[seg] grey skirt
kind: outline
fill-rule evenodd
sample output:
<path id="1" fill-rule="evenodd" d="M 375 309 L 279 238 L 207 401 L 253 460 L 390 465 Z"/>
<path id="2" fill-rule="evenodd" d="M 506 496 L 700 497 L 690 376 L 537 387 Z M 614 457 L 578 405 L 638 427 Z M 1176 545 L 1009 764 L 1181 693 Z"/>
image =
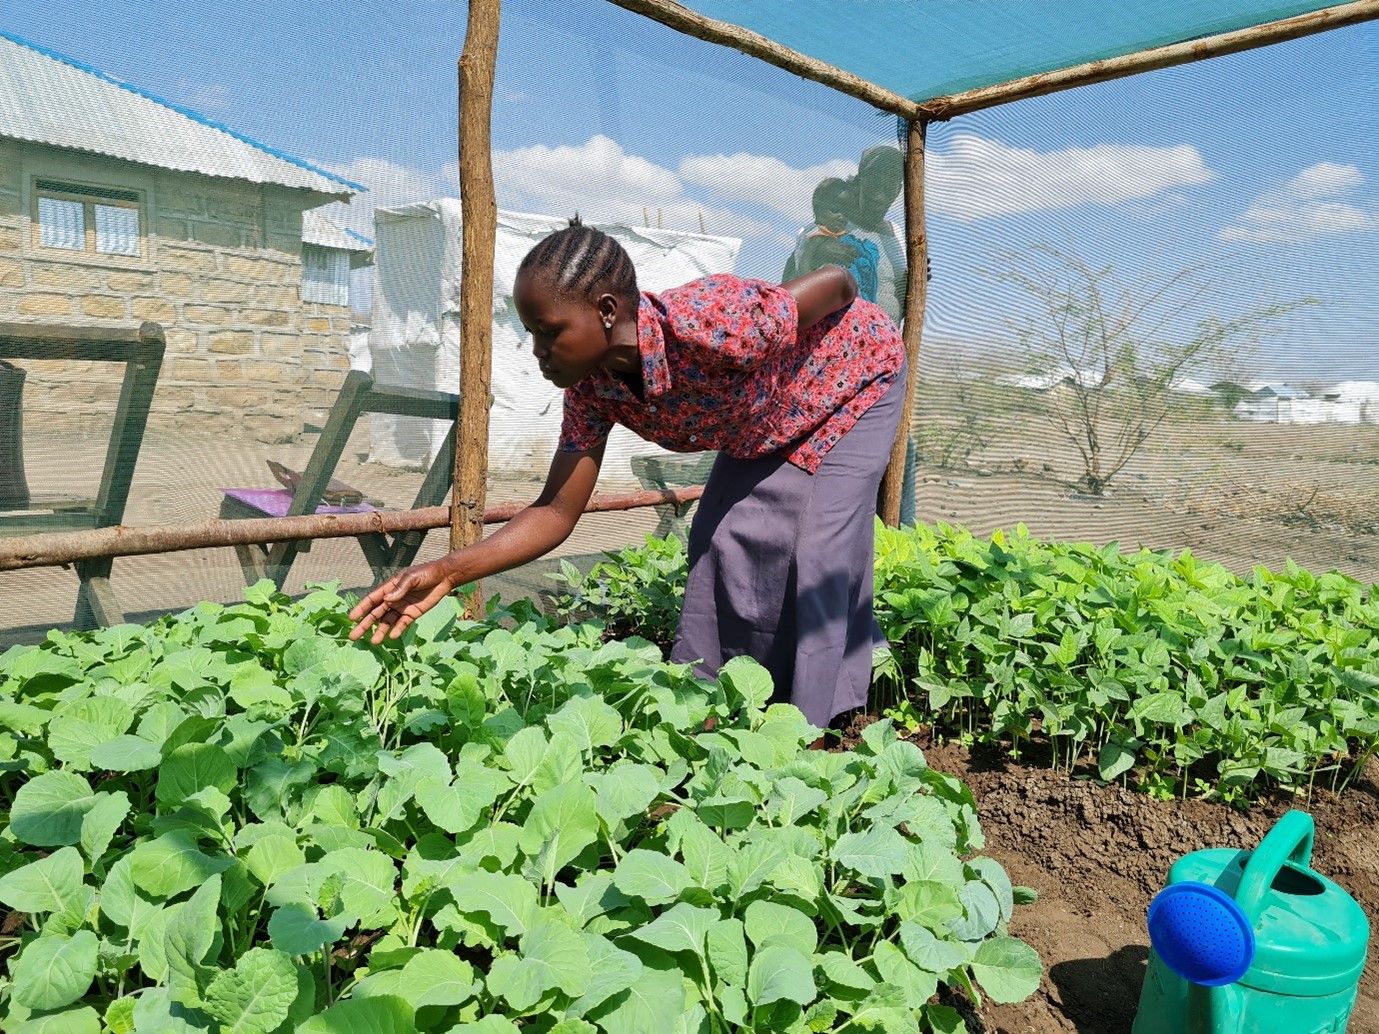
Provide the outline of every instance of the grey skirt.
<path id="1" fill-rule="evenodd" d="M 841 713 L 866 705 L 870 689 L 874 649 L 884 642 L 873 615 L 874 523 L 878 492 L 896 435 L 904 403 L 904 368 L 893 385 L 825 455 L 818 471 L 812 475 L 786 461 L 781 453 L 750 461 L 719 454 L 708 480 L 690 531 L 688 583 L 672 660 L 696 665 L 697 672 L 711 678 L 728 659 L 745 654 L 764 664 L 774 678 L 774 700 L 793 703 L 815 726 L 824 727 Z"/>

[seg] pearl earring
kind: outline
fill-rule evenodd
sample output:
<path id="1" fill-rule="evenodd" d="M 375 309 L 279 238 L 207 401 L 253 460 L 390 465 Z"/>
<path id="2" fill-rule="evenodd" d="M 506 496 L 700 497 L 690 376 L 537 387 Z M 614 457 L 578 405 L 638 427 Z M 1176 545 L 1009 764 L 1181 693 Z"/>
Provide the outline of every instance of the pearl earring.
<path id="1" fill-rule="evenodd" d="M 612 319 L 604 319 L 604 325 L 606 329 L 611 329 L 613 325 Z"/>

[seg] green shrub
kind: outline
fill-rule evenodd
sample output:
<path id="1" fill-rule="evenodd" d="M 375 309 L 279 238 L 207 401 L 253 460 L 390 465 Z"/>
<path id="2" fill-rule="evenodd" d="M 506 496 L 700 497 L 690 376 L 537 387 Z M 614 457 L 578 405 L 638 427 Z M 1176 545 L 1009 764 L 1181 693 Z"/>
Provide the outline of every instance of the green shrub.
<path id="1" fill-rule="evenodd" d="M 606 624 L 609 636 L 615 638 L 636 635 L 657 643 L 667 654 L 673 642 L 685 592 L 687 559 L 685 544 L 675 535 L 663 539 L 648 535 L 643 546 L 608 553 L 585 574 L 567 561 L 561 561 L 560 570 L 549 576 L 563 587 L 553 597 L 557 611 L 568 618 L 578 620 L 596 619 Z"/>
<path id="2" fill-rule="evenodd" d="M 899 719 L 975 743 L 997 744 L 1021 757 L 1032 740 L 1046 746 L 1056 767 L 1093 763 L 1103 779 L 1131 779 L 1157 797 L 1201 793 L 1238 801 L 1271 784 L 1303 792 L 1320 782 L 1343 790 L 1379 746 L 1379 592 L 1339 573 L 1316 575 L 1290 564 L 1280 573 L 1258 568 L 1246 579 L 1191 555 L 1039 542 L 1023 530 L 981 541 L 962 529 L 944 525 L 897 530 L 877 527 L 877 617 L 893 649 L 878 671 L 879 693 Z M 684 580 L 683 551 L 658 541 L 651 548 L 665 583 L 653 597 L 606 574 L 596 584 L 572 589 L 586 613 L 625 616 L 648 610 L 652 628 L 672 627 Z M 643 571 L 652 566 L 643 550 L 623 550 L 604 567 Z"/>
<path id="3" fill-rule="evenodd" d="M 356 1032 L 608 1034 L 961 1030 L 956 1012 L 933 1002 L 940 984 L 1003 1001 L 1027 996 L 1040 980 L 1037 955 L 1005 931 L 1017 893 L 983 847 L 972 795 L 882 724 L 848 755 L 804 750 L 815 731 L 793 707 L 765 706 L 770 680 L 753 661 L 736 661 L 715 683 L 663 662 L 648 642 L 603 642 L 597 626 L 556 625 L 521 607 L 469 622 L 446 600 L 388 648 L 342 642 L 347 603 L 326 587 L 293 604 L 261 582 L 242 606 L 205 605 L 153 624 L 62 635 L 0 655 L 0 782 L 8 807 L 0 843 L 0 900 L 22 920 L 0 944 L 9 978 L 0 981 L 0 1013 L 14 1034 Z"/>
<path id="4" fill-rule="evenodd" d="M 1340 573 L 1314 575 L 1291 564 L 1281 573 L 1259 568 L 1247 579 L 1190 555 L 1038 542 L 1021 527 L 1013 536 L 979 540 L 961 529 L 944 526 L 878 533 L 878 613 L 906 682 L 908 717 L 984 742 L 1005 741 L 1016 754 L 1035 735 L 1051 744 L 1055 764 L 1071 769 L 1083 758 L 1094 759 L 1104 779 L 1130 774 L 1157 796 L 1206 791 L 1235 800 L 1268 783 L 1304 790 L 1320 777 L 1343 788 L 1379 745 L 1379 595 Z"/>

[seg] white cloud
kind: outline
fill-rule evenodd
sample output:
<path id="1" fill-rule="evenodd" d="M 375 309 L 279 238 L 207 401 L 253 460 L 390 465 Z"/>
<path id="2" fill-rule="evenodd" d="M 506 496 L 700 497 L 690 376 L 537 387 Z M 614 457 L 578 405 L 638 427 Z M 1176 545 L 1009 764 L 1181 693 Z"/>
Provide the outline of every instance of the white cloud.
<path id="1" fill-rule="evenodd" d="M 620 222 L 640 226 L 646 218 L 669 229 L 698 232 L 701 214 L 708 233 L 728 236 L 782 238 L 778 228 L 729 208 L 701 204 L 684 194 L 684 182 L 674 171 L 622 150 L 621 144 L 598 134 L 581 145 L 550 147 L 539 145 L 494 153 L 495 188 L 502 207 L 566 216 L 576 213 L 591 221 Z"/>
<path id="2" fill-rule="evenodd" d="M 775 226 L 727 207 L 703 204 L 685 195 L 684 183 L 674 171 L 624 151 L 618 143 L 598 134 L 579 146 L 537 146 L 493 151 L 495 190 L 500 208 L 570 217 L 577 211 L 585 220 L 643 225 L 643 219 L 666 228 L 698 233 L 702 216 L 704 231 L 716 235 L 764 239 L 774 244 L 788 245 L 792 239 Z M 372 237 L 374 209 L 458 195 L 458 166 L 454 161 L 432 171 L 404 166 L 383 159 L 366 157 L 345 165 L 321 164 L 323 168 L 369 188 L 349 205 L 333 204 L 322 211 L 338 223 Z"/>
<path id="3" fill-rule="evenodd" d="M 688 157 L 680 163 L 679 174 L 686 181 L 709 189 L 727 199 L 749 201 L 777 211 L 797 222 L 803 222 L 810 217 L 813 191 L 821 180 L 831 177 L 845 178 L 856 174 L 858 164 L 841 159 L 806 168 L 795 168 L 772 156 L 745 153 Z"/>
<path id="4" fill-rule="evenodd" d="M 1379 229 L 1379 208 L 1356 204 L 1346 198 L 1365 184 L 1364 176 L 1356 166 L 1322 162 L 1301 170 L 1280 189 L 1262 194 L 1231 224 L 1217 233 L 1221 240 L 1260 243 L 1295 242 L 1312 238 Z"/>
<path id="5" fill-rule="evenodd" d="M 1189 144 L 1166 147 L 1108 144 L 1046 152 L 1012 146 L 966 133 L 954 134 L 946 151 L 931 153 L 928 164 L 929 198 L 938 210 L 963 220 L 1089 205 L 1111 205 L 1148 198 L 1180 188 L 1209 183 L 1217 177 L 1206 165 L 1200 152 Z"/>
<path id="6" fill-rule="evenodd" d="M 1312 197 L 1331 196 L 1348 192 L 1363 185 L 1365 177 L 1356 166 L 1322 162 L 1302 170 L 1286 185 L 1285 192 L 1296 197 Z"/>
<path id="7" fill-rule="evenodd" d="M 186 79 L 179 79 L 178 87 L 183 99 L 182 103 L 194 110 L 202 112 L 213 111 L 217 112 L 228 111 L 232 106 L 232 96 L 228 88 L 222 85 L 196 82 Z"/>

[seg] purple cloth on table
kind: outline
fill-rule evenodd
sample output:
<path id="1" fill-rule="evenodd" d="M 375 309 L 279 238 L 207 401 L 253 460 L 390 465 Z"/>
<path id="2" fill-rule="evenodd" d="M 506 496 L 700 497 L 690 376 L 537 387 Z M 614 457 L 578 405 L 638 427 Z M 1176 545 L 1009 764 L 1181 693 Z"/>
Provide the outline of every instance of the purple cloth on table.
<path id="1" fill-rule="evenodd" d="M 225 495 L 247 506 L 258 510 L 271 517 L 285 517 L 292 501 L 293 493 L 288 489 L 262 489 L 240 488 L 238 489 L 222 489 Z M 322 504 L 316 508 L 315 514 L 334 515 L 368 512 L 376 510 L 374 506 L 362 502 L 351 506 L 335 506 Z"/>

